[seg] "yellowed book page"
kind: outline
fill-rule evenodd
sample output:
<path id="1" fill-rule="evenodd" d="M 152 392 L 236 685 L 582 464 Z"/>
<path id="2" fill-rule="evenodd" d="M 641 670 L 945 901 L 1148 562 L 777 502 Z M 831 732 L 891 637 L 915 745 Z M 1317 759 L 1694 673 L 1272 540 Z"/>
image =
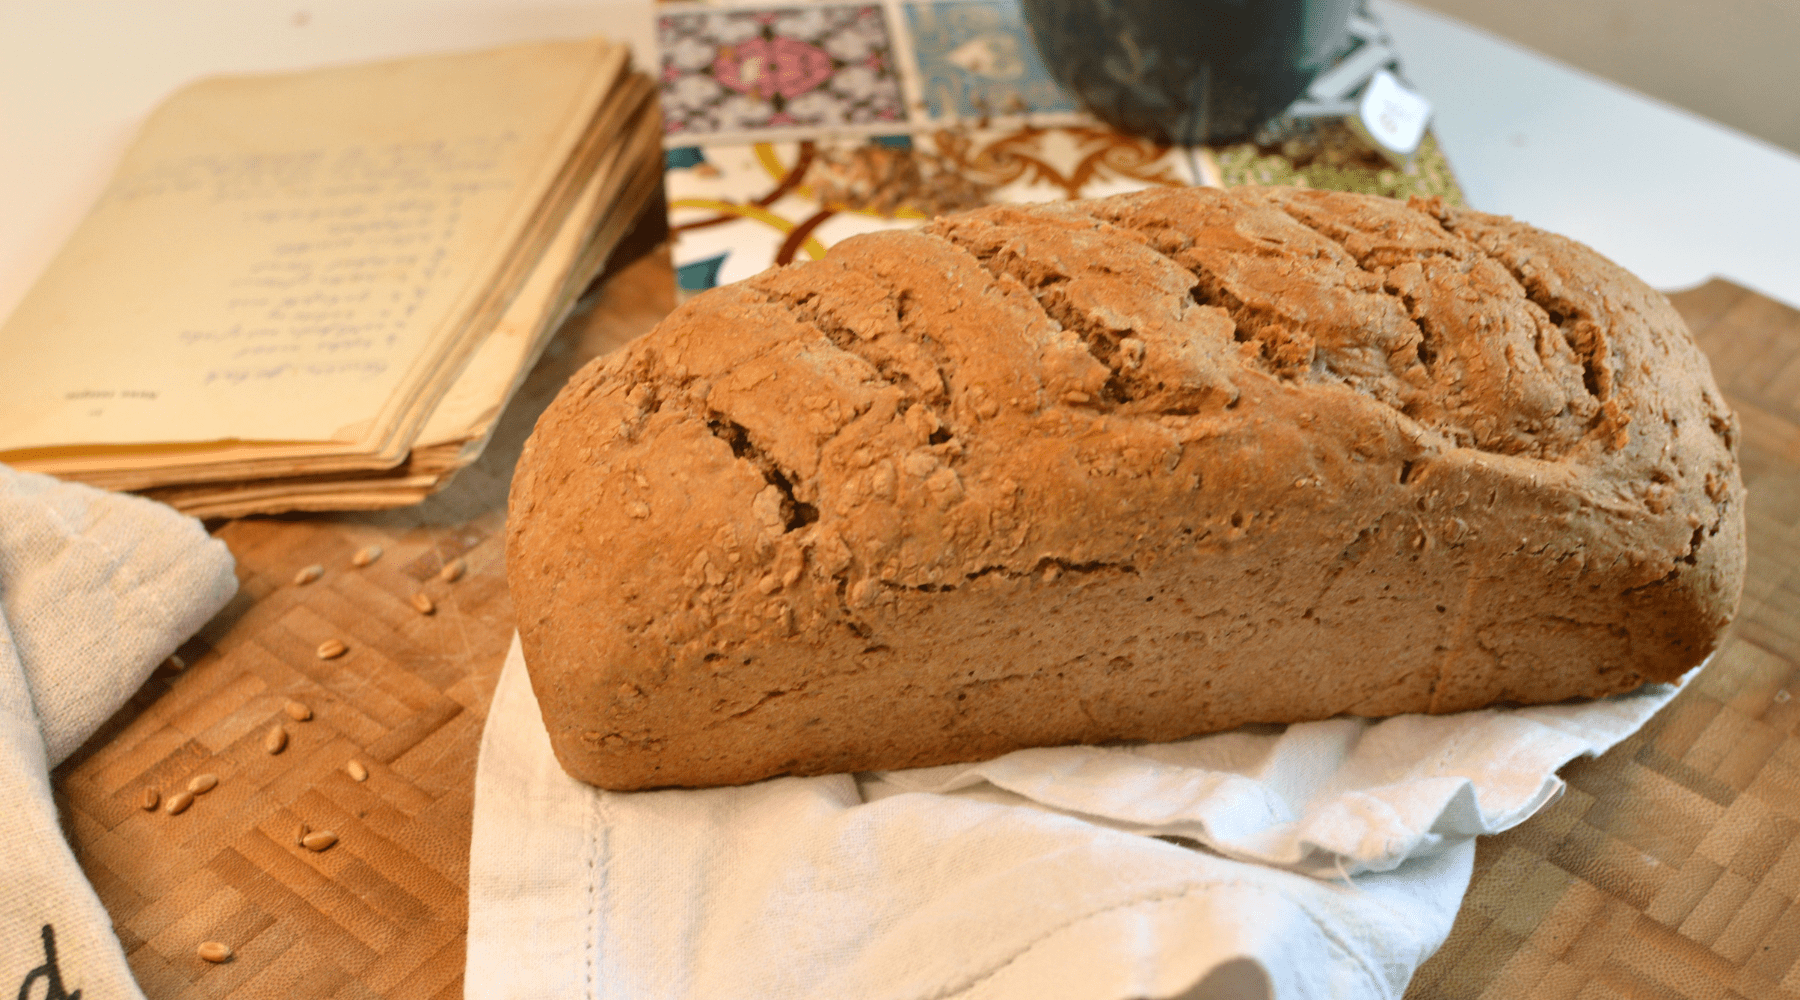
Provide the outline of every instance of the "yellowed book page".
<path id="1" fill-rule="evenodd" d="M 232 517 L 297 510 L 383 509 L 418 502 L 431 493 L 438 480 L 432 475 L 392 476 L 344 480 L 289 480 L 271 484 L 255 482 L 153 490 L 148 495 L 183 512 L 199 517 Z"/>
<path id="2" fill-rule="evenodd" d="M 367 452 L 345 445 L 336 453 L 325 453 L 317 443 L 304 445 L 236 445 L 194 446 L 194 451 L 143 446 L 143 454 L 120 452 L 110 449 L 100 453 L 84 452 L 74 456 L 21 452 L 26 457 L 0 456 L 8 464 L 112 490 L 131 491 L 182 483 L 213 482 L 298 475 L 367 473 L 391 468 L 405 461 L 408 449 L 403 445 L 393 452 Z"/>
<path id="3" fill-rule="evenodd" d="M 169 504 L 184 514 L 203 519 L 244 517 L 249 515 L 309 511 L 379 510 L 415 505 L 426 499 L 433 490 L 428 486 L 417 486 L 376 484 L 366 489 L 351 487 L 316 493 L 305 492 L 266 497 L 238 498 L 224 497 L 215 499 L 195 498 Z"/>
<path id="4" fill-rule="evenodd" d="M 659 150 L 656 116 L 646 115 L 634 120 L 630 131 L 619 136 L 617 145 L 594 173 L 535 269 L 425 424 L 413 446 L 417 449 L 473 437 L 483 438 L 539 353 L 570 302 L 565 292 L 573 280 L 585 285 L 594 274 L 572 274 L 585 259 L 588 240 L 607 219 L 600 218 L 602 208 L 635 215 L 642 203 L 618 204 L 618 194 L 633 181 L 644 161 Z M 615 243 L 624 230 L 623 224 L 615 226 L 608 243 Z"/>
<path id="5" fill-rule="evenodd" d="M 497 324 L 538 264 L 592 178 L 616 167 L 620 160 L 621 131 L 634 120 L 639 120 L 655 87 L 644 74 L 627 74 L 607 99 L 577 151 L 573 153 L 556 187 L 558 197 L 543 200 L 544 209 L 533 222 L 530 241 L 523 240 L 509 270 L 499 279 L 479 311 L 472 313 L 458 352 L 445 354 L 443 363 L 413 402 L 413 408 L 407 415 L 407 441 L 412 442 L 464 369 L 470 357 Z"/>
<path id="6" fill-rule="evenodd" d="M 661 184 L 660 136 L 657 116 L 647 108 L 618 139 L 559 228 L 560 248 L 554 241 L 469 365 L 460 373 L 412 447 L 386 463 L 376 464 L 344 456 L 324 457 L 311 445 L 244 444 L 143 447 L 141 455 L 112 451 L 105 469 L 88 468 L 91 458 L 38 458 L 32 468 L 115 490 L 144 490 L 185 510 L 186 500 L 168 499 L 191 490 L 240 490 L 247 478 L 263 481 L 278 492 L 286 478 L 331 476 L 346 485 L 362 481 L 375 469 L 437 478 L 438 489 L 449 476 L 478 458 L 498 417 L 560 321 L 603 266 L 609 253 Z M 255 510 L 253 500 L 232 507 L 240 513 Z M 179 461 L 189 451 L 205 463 Z M 579 244 L 579 253 L 569 253 L 570 243 Z M 286 506 L 259 511 L 270 514 Z"/>
<path id="7" fill-rule="evenodd" d="M 469 436 L 474 429 L 499 410 L 512 383 L 530 361 L 533 348 L 541 345 L 538 334 L 545 325 L 563 282 L 580 251 L 584 205 L 590 205 L 599 191 L 602 178 L 596 176 L 528 279 L 426 421 L 415 442 L 415 449 Z"/>
<path id="8" fill-rule="evenodd" d="M 212 79 L 182 90 L 152 115 L 103 196 L 0 332 L 0 458 L 23 449 L 206 442 L 379 442 L 381 426 L 436 367 L 440 341 L 485 290 L 624 66 L 624 48 L 593 40 L 549 43 L 276 76 Z"/>
<path id="9" fill-rule="evenodd" d="M 616 132 L 654 88 L 647 76 L 628 73 L 604 100 L 579 143 L 566 160 L 560 175 L 539 202 L 539 209 L 518 240 L 505 268 L 496 272 L 486 294 L 472 305 L 456 335 L 445 342 L 452 346 L 436 356 L 436 366 L 419 380 L 419 390 L 407 398 L 406 407 L 394 412 L 387 441 L 395 448 L 396 461 L 403 456 L 470 358 L 502 316 L 509 302 L 531 273 L 599 163 L 616 158 Z"/>
<path id="10" fill-rule="evenodd" d="M 662 183 L 662 164 L 658 162 L 649 165 L 622 196 L 621 205 L 633 206 L 607 222 L 589 246 L 565 285 L 552 316 L 552 320 L 532 356 L 537 358 L 561 324 L 573 314 L 582 295 L 605 266 L 611 251 Z M 406 468 L 439 473 L 446 484 L 452 474 L 479 459 L 498 423 L 501 408 L 493 408 L 482 421 L 461 438 L 459 451 L 452 457 L 446 450 L 458 442 L 451 440 L 435 442 L 427 449 L 415 448 L 406 463 Z M 510 400 L 530 374 L 528 369 L 519 373 L 505 398 Z M 597 252 L 600 245 L 608 248 L 605 254 Z"/>

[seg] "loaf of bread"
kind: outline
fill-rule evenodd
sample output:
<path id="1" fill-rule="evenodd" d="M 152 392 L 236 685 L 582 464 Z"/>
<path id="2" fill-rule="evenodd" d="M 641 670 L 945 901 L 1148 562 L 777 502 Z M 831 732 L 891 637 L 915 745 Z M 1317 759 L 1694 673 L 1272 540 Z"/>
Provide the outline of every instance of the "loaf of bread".
<path id="1" fill-rule="evenodd" d="M 1676 677 L 1705 658 L 1734 614 L 1744 575 L 1743 492 L 1735 457 L 1736 422 L 1689 333 L 1664 297 L 1586 247 L 1509 219 L 1446 206 L 1301 189 L 1163 189 L 1081 203 L 977 209 L 924 228 L 846 239 L 826 256 L 699 295 L 629 347 L 582 370 L 541 418 L 515 474 L 508 525 L 508 573 L 526 660 L 557 756 L 572 776 L 611 789 L 731 784 L 773 776 L 894 768 L 979 759 L 1034 745 L 1179 738 L 1246 724 L 1454 710 L 1605 695 Z"/>

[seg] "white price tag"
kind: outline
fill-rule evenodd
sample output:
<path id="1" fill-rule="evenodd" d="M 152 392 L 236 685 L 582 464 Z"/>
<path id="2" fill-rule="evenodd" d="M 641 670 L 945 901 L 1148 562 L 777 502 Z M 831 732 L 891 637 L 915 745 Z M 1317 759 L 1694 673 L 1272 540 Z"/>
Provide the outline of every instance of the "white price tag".
<path id="1" fill-rule="evenodd" d="M 1432 110 L 1429 101 L 1403 84 L 1387 69 L 1376 71 L 1363 93 L 1358 110 L 1360 120 L 1370 137 L 1390 151 L 1401 156 L 1409 156 L 1418 146 Z"/>

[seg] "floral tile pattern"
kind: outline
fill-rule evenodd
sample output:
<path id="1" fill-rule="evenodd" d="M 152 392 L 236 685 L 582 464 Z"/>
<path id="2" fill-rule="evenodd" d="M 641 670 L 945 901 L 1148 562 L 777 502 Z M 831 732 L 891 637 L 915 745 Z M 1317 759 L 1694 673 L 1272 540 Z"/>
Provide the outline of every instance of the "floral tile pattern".
<path id="1" fill-rule="evenodd" d="M 673 139 L 783 127 L 823 127 L 906 122 L 906 111 L 887 24 L 881 6 L 819 4 L 793 7 L 728 8 L 662 13 L 658 18 L 665 134 Z"/>
<path id="2" fill-rule="evenodd" d="M 770 266 L 821 257 L 832 244 L 861 233 L 918 227 L 927 218 L 909 206 L 888 212 L 871 205 L 838 205 L 821 202 L 812 168 L 831 151 L 816 140 L 793 141 L 714 144 L 668 150 L 665 178 L 682 291 L 692 292 L 746 278 Z M 989 202 L 1024 203 L 1101 196 L 1157 186 L 1183 186 L 1202 182 L 1185 153 L 1100 127 L 945 130 L 879 139 L 985 188 Z"/>
<path id="3" fill-rule="evenodd" d="M 1028 112 L 1073 114 L 1079 108 L 1046 71 L 1017 3 L 1012 0 L 936 0 L 906 4 L 905 10 L 922 96 L 928 114 L 935 118 L 979 119 Z"/>
<path id="4" fill-rule="evenodd" d="M 759 0 L 729 0 L 713 5 L 679 1 L 659 6 L 667 191 L 680 287 L 687 294 L 752 276 L 766 268 L 823 256 L 831 245 L 859 234 L 920 226 L 958 190 L 976 192 L 976 203 L 1023 203 L 1099 197 L 1157 186 L 1283 183 L 1400 196 L 1423 194 L 1462 200 L 1453 173 L 1430 135 L 1407 166 L 1393 165 L 1333 117 L 1289 121 L 1281 135 L 1233 145 L 1172 148 L 1114 131 L 1084 114 L 1050 81 L 1015 0 L 885 0 L 882 4 L 786 0 L 779 6 L 742 6 Z M 1363 32 L 1378 42 L 1385 36 L 1370 22 Z"/>

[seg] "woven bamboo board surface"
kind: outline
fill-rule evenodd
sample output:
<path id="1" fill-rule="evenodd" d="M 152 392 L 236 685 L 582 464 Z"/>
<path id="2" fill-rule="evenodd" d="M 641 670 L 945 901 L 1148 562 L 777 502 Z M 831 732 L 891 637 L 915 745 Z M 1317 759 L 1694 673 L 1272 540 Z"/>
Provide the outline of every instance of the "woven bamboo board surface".
<path id="1" fill-rule="evenodd" d="M 667 255 L 652 253 L 615 273 L 594 309 L 562 332 L 507 414 L 486 457 L 424 506 L 386 514 L 247 519 L 216 528 L 238 559 L 241 594 L 184 652 L 186 670 L 158 672 L 141 694 L 54 775 L 69 837 L 115 924 L 143 990 L 151 997 L 460 997 L 473 777 L 481 726 L 513 626 L 503 575 L 504 496 L 512 463 L 537 414 L 580 363 L 647 329 L 674 301 Z M 1418 974 L 1408 997 L 1800 997 L 1800 730 L 1800 593 L 1800 314 L 1718 280 L 1673 298 L 1713 358 L 1717 376 L 1743 418 L 1743 462 L 1750 489 L 1750 580 L 1739 620 L 1711 669 L 1641 732 L 1604 757 L 1567 767 L 1568 795 L 1525 825 L 1479 844 L 1474 882 L 1448 943 Z M 170 793 L 206 771 L 223 780 L 180 816 L 140 809 L 144 788 Z M 295 843 L 300 825 L 337 832 L 339 843 L 317 854 Z M 202 940 L 226 941 L 237 953 L 229 963 L 209 966 L 194 953 Z M 278 722 L 290 733 L 286 750 L 269 755 L 264 736 Z M 340 659 L 319 660 L 315 647 L 333 637 L 350 646 Z M 326 568 L 318 582 L 296 587 L 294 573 L 312 563 Z M 371 544 L 384 549 L 378 561 L 356 569 L 351 556 Z M 454 558 L 468 568 L 453 584 L 437 575 Z M 283 714 L 290 699 L 313 710 L 305 723 Z M 409 603 L 421 591 L 437 604 L 428 617 Z M 354 759 L 370 773 L 359 783 L 345 769 Z"/>
<path id="2" fill-rule="evenodd" d="M 1712 361 L 1715 376 L 1742 420 L 1741 461 L 1748 490 L 1748 577 L 1739 616 L 1711 666 L 1643 729 L 1602 757 L 1574 762 L 1562 771 L 1569 788 L 1562 799 L 1513 831 L 1478 841 L 1474 880 L 1447 943 L 1419 972 L 1406 996 L 1413 999 L 1530 997 L 1534 1000 L 1725 998 L 1800 1000 L 1800 701 L 1800 313 L 1718 280 L 1672 297 Z"/>
<path id="3" fill-rule="evenodd" d="M 509 407 L 483 457 L 423 505 L 384 513 L 242 519 L 214 527 L 236 557 L 240 593 L 221 614 L 181 650 L 186 670 L 159 669 L 135 698 L 53 775 L 65 832 L 112 919 L 138 982 L 148 997 L 461 997 L 467 917 L 467 875 L 474 772 L 482 724 L 514 627 L 502 566 L 504 513 L 511 468 L 538 414 L 580 364 L 648 329 L 674 305 L 674 282 L 666 251 L 645 251 L 668 233 L 660 198 L 615 255 L 629 262 L 610 276 L 595 306 L 564 325 Z M 217 774 L 221 783 L 178 816 L 140 808 L 144 788 L 169 796 L 201 772 Z M 338 843 L 316 854 L 296 843 L 299 825 L 337 833 Z M 228 943 L 236 956 L 216 967 L 197 958 L 196 947 L 206 939 Z M 272 756 L 263 741 L 276 723 L 288 732 L 288 747 Z M 330 638 L 349 646 L 342 657 L 321 661 L 315 649 Z M 352 566 L 354 554 L 374 544 L 383 554 L 364 568 Z M 458 558 L 467 569 L 454 583 L 440 579 L 441 567 Z M 325 571 L 314 583 L 295 585 L 296 572 L 315 563 Z M 297 722 L 283 711 L 290 700 L 308 706 L 313 718 Z M 434 600 L 435 612 L 423 616 L 410 602 L 421 591 Z M 369 773 L 360 783 L 346 771 L 353 759 Z"/>

